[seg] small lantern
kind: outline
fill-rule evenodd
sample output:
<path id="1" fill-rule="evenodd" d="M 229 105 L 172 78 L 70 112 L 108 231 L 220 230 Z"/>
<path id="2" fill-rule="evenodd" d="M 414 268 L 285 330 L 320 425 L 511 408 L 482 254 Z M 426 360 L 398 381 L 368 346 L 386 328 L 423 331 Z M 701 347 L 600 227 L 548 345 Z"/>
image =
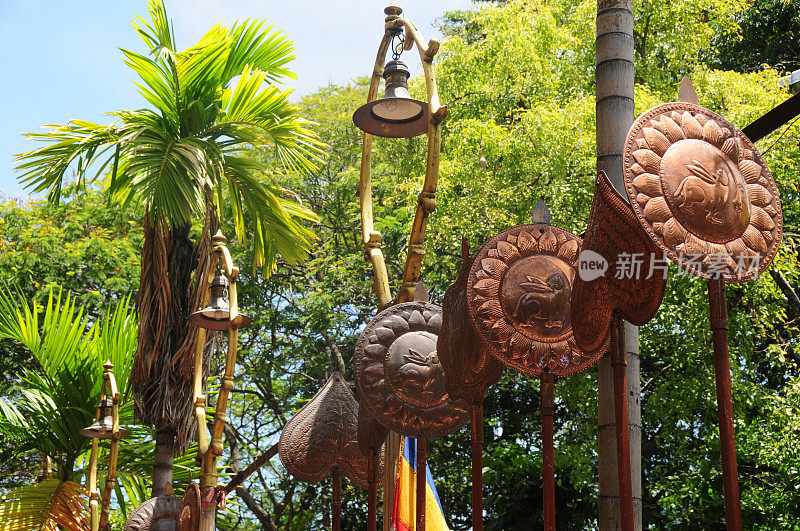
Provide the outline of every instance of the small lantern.
<path id="1" fill-rule="evenodd" d="M 85 428 L 79 431 L 80 435 L 88 438 L 99 439 L 111 439 L 113 432 L 113 421 L 112 410 L 113 402 L 111 398 L 102 398 L 98 407 L 99 411 L 98 420 L 94 422 L 91 426 Z M 119 429 L 120 437 L 127 437 L 131 432 L 127 429 L 120 427 Z"/>
<path id="2" fill-rule="evenodd" d="M 221 271 L 218 271 L 212 281 L 210 289 L 210 302 L 208 306 L 189 315 L 189 322 L 198 327 L 210 330 L 222 331 L 230 329 L 230 320 L 229 281 Z M 238 314 L 241 319 L 237 327 L 242 328 L 248 326 L 252 321 L 251 317 L 242 314 Z"/>
<path id="3" fill-rule="evenodd" d="M 408 92 L 407 83 L 410 73 L 406 65 L 397 59 L 393 59 L 385 65 L 383 76 L 386 81 L 386 90 L 383 98 L 366 104 L 355 111 L 353 118 L 355 125 L 364 132 L 379 136 L 397 138 L 409 138 L 425 133 L 428 127 L 429 111 L 428 104 L 412 98 Z"/>

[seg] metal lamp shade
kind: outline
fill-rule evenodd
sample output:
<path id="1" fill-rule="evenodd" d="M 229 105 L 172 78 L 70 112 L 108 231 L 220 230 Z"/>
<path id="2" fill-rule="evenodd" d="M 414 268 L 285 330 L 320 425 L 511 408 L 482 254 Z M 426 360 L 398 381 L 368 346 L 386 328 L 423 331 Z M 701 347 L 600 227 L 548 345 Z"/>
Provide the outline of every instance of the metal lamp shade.
<path id="1" fill-rule="evenodd" d="M 400 61 L 392 60 L 385 67 L 383 76 L 386 81 L 386 90 L 383 98 L 366 104 L 355 111 L 353 118 L 355 125 L 364 132 L 378 136 L 396 138 L 409 138 L 425 133 L 428 127 L 429 112 L 428 103 L 411 98 L 407 85 L 407 81 L 410 73 L 405 64 Z"/>
<path id="2" fill-rule="evenodd" d="M 111 439 L 113 432 L 112 400 L 107 398 L 100 401 L 100 412 L 99 419 L 90 426 L 79 431 L 80 435 L 88 438 L 105 439 Z M 125 437 L 131 434 L 129 430 L 122 427 L 119 428 L 120 437 Z"/>
<path id="3" fill-rule="evenodd" d="M 223 274 L 219 273 L 214 277 L 211 286 L 211 299 L 208 306 L 189 315 L 189 322 L 200 328 L 217 331 L 222 331 L 230 329 L 230 305 L 228 295 L 228 280 Z M 252 320 L 250 317 L 239 313 L 240 321 L 237 328 L 243 328 L 249 325 Z"/>

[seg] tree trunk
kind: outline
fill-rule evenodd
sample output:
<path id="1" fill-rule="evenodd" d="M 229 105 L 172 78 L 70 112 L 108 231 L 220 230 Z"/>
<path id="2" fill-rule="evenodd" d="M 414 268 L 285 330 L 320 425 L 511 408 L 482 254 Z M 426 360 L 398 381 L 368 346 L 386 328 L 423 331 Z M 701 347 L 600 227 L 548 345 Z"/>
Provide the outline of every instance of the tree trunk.
<path id="1" fill-rule="evenodd" d="M 157 429 L 155 433 L 155 440 L 156 442 L 154 455 L 153 476 L 153 481 L 151 497 L 156 497 L 164 493 L 167 484 L 172 483 L 173 473 L 173 463 L 175 435 L 174 430 L 169 426 L 162 429 Z"/>
<path id="2" fill-rule="evenodd" d="M 596 95 L 597 169 L 604 171 L 621 196 L 626 197 L 623 175 L 623 151 L 627 133 L 634 119 L 634 52 L 632 0 L 598 0 L 596 52 Z M 599 479 L 598 523 L 601 530 L 620 529 L 620 518 L 617 473 L 612 371 L 610 358 L 607 354 L 600 360 L 598 369 Z M 631 466 L 635 529 L 642 529 L 641 478 L 641 422 L 638 344 L 638 329 L 625 322 L 625 338 L 628 349 L 626 375 L 628 386 L 628 431 L 630 439 Z"/>

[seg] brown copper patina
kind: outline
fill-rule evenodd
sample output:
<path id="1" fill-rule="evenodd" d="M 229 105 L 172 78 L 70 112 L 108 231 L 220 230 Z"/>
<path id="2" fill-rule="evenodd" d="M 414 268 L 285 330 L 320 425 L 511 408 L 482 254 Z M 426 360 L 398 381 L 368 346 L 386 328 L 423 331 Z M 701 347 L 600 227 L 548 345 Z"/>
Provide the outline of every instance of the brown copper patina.
<path id="1" fill-rule="evenodd" d="M 441 309 L 432 304 L 415 301 L 395 305 L 379 313 L 362 332 L 357 343 L 354 356 L 354 369 L 357 388 L 371 416 L 392 431 L 415 438 L 429 438 L 445 436 L 460 429 L 467 420 L 467 405 L 461 401 L 452 400 L 448 395 L 444 372 L 437 354 L 437 338 L 442 324 Z"/>
<path id="2" fill-rule="evenodd" d="M 176 531 L 195 531 L 199 529 L 199 525 L 201 506 L 201 495 L 199 486 L 194 482 L 190 482 L 183 496 L 177 523 Z"/>
<path id="3" fill-rule="evenodd" d="M 625 177 L 628 196 L 638 219 L 650 237 L 668 257 L 696 276 L 711 278 L 719 271 L 727 283 L 745 281 L 764 271 L 775 255 L 781 237 L 782 218 L 778 192 L 768 168 L 754 146 L 724 118 L 696 104 L 682 102 L 659 105 L 640 116 L 630 130 L 625 151 Z"/>
<path id="4" fill-rule="evenodd" d="M 334 372 L 319 392 L 284 426 L 279 443 L 279 456 L 286 469 L 294 476 L 302 481 L 314 483 L 324 480 L 337 468 L 354 483 L 363 488 L 368 488 L 368 458 L 360 451 L 357 438 L 358 403 L 348 385 L 339 372 Z"/>
<path id="5" fill-rule="evenodd" d="M 587 352 L 594 352 L 608 342 L 614 310 L 635 326 L 642 326 L 656 314 L 664 295 L 666 286 L 666 276 L 663 271 L 656 270 L 648 277 L 650 264 L 646 259 L 640 274 L 634 274 L 618 278 L 611 268 L 624 255 L 640 255 L 648 259 L 652 255 L 659 256 L 663 253 L 641 226 L 633 210 L 614 188 L 604 173 L 600 172 L 597 179 L 591 213 L 580 252 L 591 251 L 600 255 L 609 266 L 609 270 L 593 280 L 585 281 L 578 275 L 575 279 L 571 301 L 571 313 L 574 338 L 579 348 Z"/>
<path id="6" fill-rule="evenodd" d="M 447 389 L 451 397 L 464 400 L 471 405 L 482 402 L 488 388 L 497 383 L 502 375 L 504 365 L 491 355 L 473 328 L 469 316 L 466 300 L 467 279 L 473 262 L 469 255 L 469 248 L 465 240 L 462 244 L 462 263 L 458 278 L 444 294 L 441 331 L 438 337 L 437 349 L 440 360 L 447 376 Z"/>
<path id="7" fill-rule="evenodd" d="M 495 236 L 477 254 L 467 280 L 467 304 L 474 328 L 495 357 L 507 365 L 525 374 L 536 375 L 548 370 L 558 377 L 568 376 L 586 369 L 597 362 L 603 351 L 585 355 L 577 346 L 572 334 L 570 301 L 581 239 L 568 231 L 545 223 L 536 223 L 511 228 Z"/>

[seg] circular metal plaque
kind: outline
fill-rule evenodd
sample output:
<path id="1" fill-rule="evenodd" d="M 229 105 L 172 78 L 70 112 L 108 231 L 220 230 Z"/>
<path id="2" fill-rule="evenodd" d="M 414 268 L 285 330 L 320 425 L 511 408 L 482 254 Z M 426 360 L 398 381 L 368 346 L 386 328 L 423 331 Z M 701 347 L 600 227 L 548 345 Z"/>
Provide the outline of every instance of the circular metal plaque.
<path id="1" fill-rule="evenodd" d="M 591 355 L 586 355 L 578 349 L 572 335 L 570 315 L 570 298 L 576 271 L 575 265 L 582 239 L 567 231 L 544 223 L 514 227 L 499 234 L 489 241 L 476 256 L 467 281 L 467 305 L 475 328 L 494 356 L 507 365 L 525 374 L 538 375 L 547 370 L 557 376 L 567 376 L 586 369 L 595 363 L 603 353 L 602 349 Z"/>
<path id="2" fill-rule="evenodd" d="M 624 157 L 625 177 L 628 196 L 639 221 L 659 248 L 682 268 L 698 276 L 709 278 L 721 275 L 726 282 L 743 282 L 764 271 L 774 257 L 781 239 L 782 217 L 778 190 L 766 164 L 752 143 L 726 119 L 698 105 L 681 102 L 657 106 L 640 116 L 629 131 Z"/>
<path id="3" fill-rule="evenodd" d="M 442 322 L 441 309 L 435 305 L 419 302 L 409 302 L 393 306 L 378 314 L 367 326 L 359 337 L 354 354 L 354 367 L 357 389 L 371 416 L 388 428 L 403 435 L 420 438 L 442 437 L 458 430 L 465 424 L 468 417 L 467 406 L 465 402 L 451 400 L 447 392 L 445 376 L 437 354 L 437 338 Z"/>

